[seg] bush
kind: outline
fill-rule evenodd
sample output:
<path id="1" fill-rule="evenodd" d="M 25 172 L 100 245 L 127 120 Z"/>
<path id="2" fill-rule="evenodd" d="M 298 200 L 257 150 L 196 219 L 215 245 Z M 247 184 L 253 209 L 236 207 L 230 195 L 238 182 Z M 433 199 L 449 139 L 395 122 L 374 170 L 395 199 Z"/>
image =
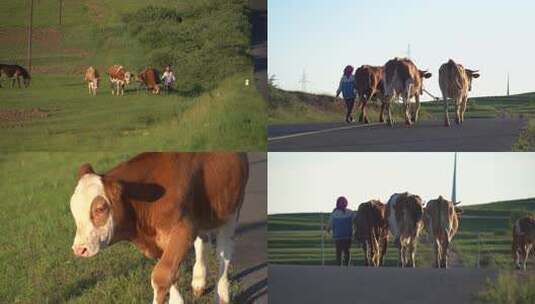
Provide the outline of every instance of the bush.
<path id="1" fill-rule="evenodd" d="M 505 303 L 509 304 L 513 303 L 518 304 L 531 303 L 535 303 L 535 276 L 532 274 L 501 273 L 495 282 L 489 282 L 484 290 L 478 294 L 477 301 L 479 303 L 491 303 L 498 304 Z"/>
<path id="2" fill-rule="evenodd" d="M 123 17 L 129 33 L 139 41 L 148 57 L 148 64 L 161 67 L 171 63 L 177 76 L 176 89 L 181 93 L 187 95 L 197 95 L 213 88 L 222 80 L 236 73 L 244 71 L 250 67 L 251 60 L 248 54 L 250 27 L 247 14 L 247 2 L 243 0 L 202 0 L 180 4 L 175 8 L 149 6 Z"/>

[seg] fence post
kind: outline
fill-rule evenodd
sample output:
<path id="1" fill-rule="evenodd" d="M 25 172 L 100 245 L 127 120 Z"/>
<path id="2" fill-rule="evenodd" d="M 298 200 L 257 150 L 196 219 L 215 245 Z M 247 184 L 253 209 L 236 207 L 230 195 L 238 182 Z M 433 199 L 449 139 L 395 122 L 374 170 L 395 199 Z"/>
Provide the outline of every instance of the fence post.
<path id="1" fill-rule="evenodd" d="M 32 56 L 32 39 L 33 21 L 33 17 L 34 1 L 30 0 L 29 5 L 29 16 L 28 37 L 27 55 L 28 65 L 28 70 L 31 74 Z"/>

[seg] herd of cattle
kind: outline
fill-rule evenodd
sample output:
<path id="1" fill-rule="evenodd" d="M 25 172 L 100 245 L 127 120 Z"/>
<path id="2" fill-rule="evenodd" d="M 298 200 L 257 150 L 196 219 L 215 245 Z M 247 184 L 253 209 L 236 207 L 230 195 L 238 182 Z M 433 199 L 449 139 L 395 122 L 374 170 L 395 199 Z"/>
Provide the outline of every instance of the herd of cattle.
<path id="1" fill-rule="evenodd" d="M 384 122 L 384 111 L 388 112 L 387 123 L 392 126 L 391 105 L 393 100 L 399 98 L 403 100 L 406 124 L 410 125 L 417 122 L 420 105 L 420 97 L 423 93 L 423 80 L 433 76 L 427 71 L 419 70 L 412 60 L 405 58 L 395 58 L 390 60 L 383 66 L 377 66 L 363 65 L 356 70 L 354 75 L 355 81 L 355 88 L 359 101 L 358 107 L 361 111 L 359 122 L 368 123 L 367 104 L 373 98 L 381 101 L 380 122 Z M 448 98 L 454 99 L 456 112 L 456 124 L 463 124 L 468 94 L 471 89 L 473 79 L 481 76 L 478 71 L 468 69 L 450 59 L 439 68 L 439 84 L 444 102 L 445 126 L 450 126 L 448 111 Z M 410 100 L 415 98 L 415 107 L 412 111 Z"/>
<path id="2" fill-rule="evenodd" d="M 399 248 L 399 266 L 404 267 L 415 267 L 415 256 L 418 238 L 423 228 L 427 231 L 434 245 L 435 268 L 448 268 L 448 248 L 459 227 L 459 217 L 462 212 L 455 202 L 449 201 L 442 197 L 428 201 L 425 207 L 420 196 L 406 192 L 393 194 L 385 205 L 376 199 L 359 205 L 354 221 L 355 239 L 361 243 L 364 254 L 364 261 L 366 266 L 382 266 L 384 256 L 387 250 L 388 231 L 393 235 L 395 246 Z M 513 228 L 513 243 L 512 248 L 515 265 L 519 269 L 526 269 L 527 258 L 535 241 L 535 217 L 525 216 L 516 221 Z"/>
<path id="3" fill-rule="evenodd" d="M 136 75 L 129 71 L 128 71 L 121 65 L 116 64 L 108 68 L 107 73 L 109 77 L 110 84 L 112 95 L 124 95 L 124 88 L 132 82 L 137 80 L 140 86 L 144 87 L 150 92 L 154 94 L 159 94 L 161 85 L 159 71 L 151 67 L 146 68 Z M 84 80 L 87 82 L 89 94 L 96 95 L 100 80 L 100 73 L 93 67 L 91 66 L 86 70 Z M 170 87 L 163 85 L 164 89 L 167 91 Z"/>

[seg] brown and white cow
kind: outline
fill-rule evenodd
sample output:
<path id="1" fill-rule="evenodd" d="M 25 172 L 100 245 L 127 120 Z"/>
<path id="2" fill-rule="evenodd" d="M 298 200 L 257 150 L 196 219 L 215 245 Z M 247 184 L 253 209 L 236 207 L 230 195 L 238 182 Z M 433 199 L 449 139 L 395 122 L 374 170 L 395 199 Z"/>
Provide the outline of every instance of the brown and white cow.
<path id="1" fill-rule="evenodd" d="M 95 256 L 102 249 L 120 241 L 130 241 L 148 257 L 159 259 L 151 275 L 151 283 L 154 290 L 154 303 L 162 303 L 170 292 L 170 303 L 184 303 L 177 287 L 180 264 L 193 246 L 195 250 L 196 261 L 193 267 L 192 288 L 196 296 L 201 295 L 206 286 L 208 234 L 216 233 L 220 276 L 217 286 L 216 300 L 222 303 L 229 303 L 229 291 L 228 270 L 233 248 L 233 237 L 248 177 L 248 162 L 245 154 L 233 153 L 143 153 L 118 165 L 104 174 L 97 174 L 88 163 L 79 168 L 77 185 L 71 198 L 70 205 L 77 228 L 72 248 L 76 256 L 85 257 Z"/>
<path id="2" fill-rule="evenodd" d="M 392 125 L 391 106 L 393 99 L 401 97 L 403 101 L 405 113 L 405 123 L 409 125 L 418 121 L 418 117 L 420 106 L 420 97 L 423 93 L 423 78 L 429 78 L 433 75 L 426 71 L 419 70 L 413 62 L 407 58 L 399 58 L 395 58 L 390 60 L 385 64 L 384 69 L 385 74 L 384 78 L 385 96 L 386 108 L 388 116 L 388 124 Z M 411 114 L 411 106 L 410 102 L 413 97 L 416 100 L 415 109 Z"/>
<path id="3" fill-rule="evenodd" d="M 17 83 L 19 88 L 21 88 L 21 78 L 25 88 L 29 87 L 31 79 L 31 75 L 26 69 L 19 65 L 4 64 L 0 64 L 0 79 L 4 75 L 11 80 L 11 88 L 15 87 L 15 83 Z M 0 82 L 0 87 L 2 87 L 1 84 Z"/>
<path id="4" fill-rule="evenodd" d="M 99 81 L 100 76 L 97 70 L 91 66 L 86 70 L 84 80 L 87 82 L 88 86 L 89 94 L 93 95 L 94 97 L 97 93 L 97 92 Z"/>
<path id="5" fill-rule="evenodd" d="M 132 73 L 125 70 L 124 66 L 118 65 L 113 65 L 108 69 L 108 73 L 110 78 L 110 83 L 112 95 L 124 95 L 124 90 L 125 86 L 130 84 L 132 77 Z"/>
<path id="6" fill-rule="evenodd" d="M 526 270 L 527 259 L 528 259 L 531 250 L 535 242 L 535 217 L 531 216 L 524 216 L 516 221 L 513 227 L 513 241 L 512 248 L 514 260 L 516 265 L 517 269 L 521 269 Z"/>
<path id="7" fill-rule="evenodd" d="M 354 220 L 355 239 L 361 243 L 364 252 L 365 264 L 367 266 L 371 265 L 377 267 L 383 265 L 383 258 L 386 253 L 388 236 L 388 225 L 385 216 L 385 205 L 381 202 L 377 200 L 372 200 L 367 202 L 360 204 Z"/>
<path id="8" fill-rule="evenodd" d="M 443 98 L 445 115 L 445 126 L 450 126 L 449 117 L 448 98 L 452 98 L 455 102 L 456 116 L 456 123 L 460 124 L 464 122 L 464 115 L 466 110 L 468 94 L 472 87 L 472 79 L 480 77 L 479 71 L 466 69 L 460 64 L 455 63 L 451 58 L 449 61 L 441 66 L 439 70 L 439 83 Z"/>
<path id="9" fill-rule="evenodd" d="M 392 195 L 389 200 L 386 207 L 385 216 L 388 222 L 388 226 L 390 231 L 394 237 L 395 246 L 399 246 L 400 253 L 399 255 L 400 259 L 399 264 L 402 267 L 415 267 L 415 255 L 418 237 L 423 227 L 423 210 L 422 199 L 417 195 L 406 192 L 402 193 L 397 193 Z"/>
<path id="10" fill-rule="evenodd" d="M 157 70 L 150 67 L 137 74 L 139 79 L 147 89 L 148 90 L 154 94 L 159 94 L 160 90 L 160 80 L 158 76 L 159 74 Z"/>
<path id="11" fill-rule="evenodd" d="M 384 122 L 384 111 L 385 107 L 384 96 L 384 84 L 383 80 L 384 74 L 384 67 L 378 66 L 363 65 L 355 71 L 355 86 L 359 100 L 358 109 L 361 109 L 361 114 L 359 118 L 359 122 L 369 123 L 367 111 L 367 103 L 375 97 L 381 101 L 382 105 L 381 104 L 380 122 Z"/>
<path id="12" fill-rule="evenodd" d="M 436 268 L 448 268 L 448 262 L 447 258 L 449 246 L 459 227 L 459 216 L 462 211 L 455 206 L 459 203 L 454 203 L 445 199 L 441 195 L 437 199 L 428 201 L 424 209 L 424 224 L 427 231 L 434 242 L 435 264 Z"/>

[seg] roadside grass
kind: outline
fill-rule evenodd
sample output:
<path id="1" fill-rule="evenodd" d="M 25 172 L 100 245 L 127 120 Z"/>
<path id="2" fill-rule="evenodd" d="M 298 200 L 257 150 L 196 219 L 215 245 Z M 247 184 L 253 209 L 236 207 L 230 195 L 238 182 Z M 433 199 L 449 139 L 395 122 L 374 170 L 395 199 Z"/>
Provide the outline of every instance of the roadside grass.
<path id="1" fill-rule="evenodd" d="M 96 303 L 147 303 L 151 301 L 153 291 L 150 284 L 150 277 L 155 261 L 145 257 L 131 244 L 122 242 L 105 249 L 94 257 L 86 259 L 74 257 L 71 248 L 75 230 L 75 224 L 70 212 L 69 201 L 75 186 L 77 169 L 82 163 L 90 162 L 98 172 L 104 172 L 132 155 L 125 153 L 92 152 L 74 153 L 44 152 L 0 153 L 0 194 L 3 198 L 3 211 L 0 215 L 2 238 L 0 238 L 0 264 L 4 267 L 0 274 L 0 298 L 2 303 Z M 194 260 L 192 251 L 181 267 L 180 289 L 186 303 L 213 303 L 218 265 L 212 248 L 209 258 L 208 293 L 199 299 L 193 299 L 191 289 L 191 273 Z M 238 282 L 232 281 L 231 289 L 235 296 L 239 290 Z"/>
<path id="2" fill-rule="evenodd" d="M 521 133 L 519 137 L 513 146 L 513 151 L 520 152 L 535 151 L 535 118 L 530 118 L 528 122 L 527 126 Z"/>
<path id="3" fill-rule="evenodd" d="M 266 129 L 265 102 L 252 84 L 248 87 L 243 86 L 245 79 L 253 79 L 252 64 L 246 49 L 222 50 L 228 56 L 235 54 L 243 59 L 233 70 L 231 61 L 213 65 L 212 70 L 220 67 L 225 74 L 215 79 L 211 78 L 209 88 L 195 95 L 179 95 L 155 96 L 142 92 L 138 94 L 134 88 L 138 85 L 131 85 L 122 97 L 111 96 L 105 71 L 111 64 L 121 64 L 135 73 L 152 63 L 144 46 L 128 32 L 128 26 L 124 21 L 124 15 L 148 7 L 147 1 L 137 0 L 128 1 L 112 0 L 105 3 L 94 0 L 82 0 L 64 1 L 64 25 L 58 26 L 58 0 L 36 0 L 32 83 L 29 89 L 6 88 L 6 81 L 0 89 L 0 111 L 32 109 L 39 109 L 48 113 L 48 117 L 24 121 L 16 126 L 8 122 L 0 121 L 0 145 L 3 151 L 118 151 L 126 149 L 130 151 L 149 150 L 266 150 Z M 5 1 L 0 4 L 0 18 L 5 21 L 0 28 L 0 62 L 14 62 L 26 66 L 26 1 Z M 243 24 L 247 11 L 245 1 L 235 0 L 231 3 L 204 1 L 180 5 L 170 0 L 161 0 L 150 3 L 167 9 L 192 10 L 214 5 L 210 18 L 201 20 L 213 33 L 221 22 L 235 18 L 240 25 L 224 29 L 248 43 L 249 35 L 248 23 Z M 89 96 L 82 76 L 88 65 L 97 66 L 102 78 L 98 97 Z M 189 62 L 190 71 L 196 67 L 199 72 L 194 82 L 202 82 L 204 76 L 211 77 L 202 67 L 206 59 L 194 57 Z M 174 67 L 179 82 L 188 75 L 181 73 L 181 66 Z M 193 40 L 207 38 L 194 31 L 188 37 Z M 242 13 L 227 14 L 228 8 L 240 8 Z M 217 55 L 217 48 L 212 50 L 214 60 L 227 58 Z M 194 26 L 195 22 L 188 20 L 188 26 Z"/>
<path id="4" fill-rule="evenodd" d="M 509 303 L 522 304 L 526 304 L 535 303 L 535 275 L 531 273 L 509 272 L 501 272 L 495 282 L 489 281 L 483 290 L 478 293 L 476 297 L 476 303 L 511 304 Z"/>
<path id="5" fill-rule="evenodd" d="M 270 98 L 267 109 L 268 123 L 273 124 L 300 123 L 321 122 L 344 121 L 346 112 L 345 103 L 343 99 L 335 100 L 333 96 L 292 91 L 285 91 L 277 88 L 270 84 L 269 89 Z M 370 123 L 378 123 L 381 106 L 379 101 L 373 101 L 368 104 L 368 115 Z M 401 104 L 395 103 L 392 108 L 393 119 L 398 122 L 404 119 L 403 109 Z M 353 116 L 357 121 L 361 112 L 357 107 L 357 101 L 353 111 Z M 419 114 L 421 119 L 427 119 L 429 116 L 422 107 Z"/>
<path id="6" fill-rule="evenodd" d="M 522 200 L 467 206 L 462 208 L 464 212 L 461 217 L 459 231 L 453 239 L 450 256 L 450 264 L 454 267 L 474 267 L 478 264 L 484 268 L 513 269 L 511 246 L 512 225 L 517 218 L 523 215 L 535 213 L 535 199 Z M 269 263 L 277 264 L 321 265 L 321 239 L 324 238 L 325 245 L 324 258 L 327 265 L 335 264 L 334 244 L 330 235 L 321 232 L 320 227 L 322 220 L 326 224 L 329 214 L 309 213 L 302 214 L 281 214 L 268 216 L 268 255 Z M 434 262 L 432 245 L 424 229 L 419 241 L 416 257 L 417 267 L 432 267 Z M 394 246 L 390 237 L 388 252 L 385 258 L 385 266 L 398 266 L 398 250 Z M 354 242 L 351 249 L 353 265 L 363 265 L 363 252 L 359 244 Z M 529 261 L 529 267 L 534 267 L 533 262 Z"/>
<path id="7" fill-rule="evenodd" d="M 264 102 L 253 86 L 246 87 L 242 85 L 243 79 L 252 77 L 252 72 L 229 77 L 214 90 L 198 97 L 183 97 L 176 95 L 153 96 L 143 92 L 127 91 L 124 96 L 112 96 L 107 88 L 102 88 L 97 96 L 90 96 L 84 87 L 69 77 L 58 75 L 38 77 L 29 90 L 6 90 L 1 92 L 0 110 L 38 108 L 49 113 L 47 117 L 23 122 L 23 127 L 6 124 L 1 130 L 0 145 L 4 151 L 118 151 L 127 149 L 131 151 L 140 151 L 147 148 L 152 151 L 161 150 L 253 150 L 265 149 L 265 127 Z M 51 90 L 49 86 L 61 84 L 62 89 Z"/>

